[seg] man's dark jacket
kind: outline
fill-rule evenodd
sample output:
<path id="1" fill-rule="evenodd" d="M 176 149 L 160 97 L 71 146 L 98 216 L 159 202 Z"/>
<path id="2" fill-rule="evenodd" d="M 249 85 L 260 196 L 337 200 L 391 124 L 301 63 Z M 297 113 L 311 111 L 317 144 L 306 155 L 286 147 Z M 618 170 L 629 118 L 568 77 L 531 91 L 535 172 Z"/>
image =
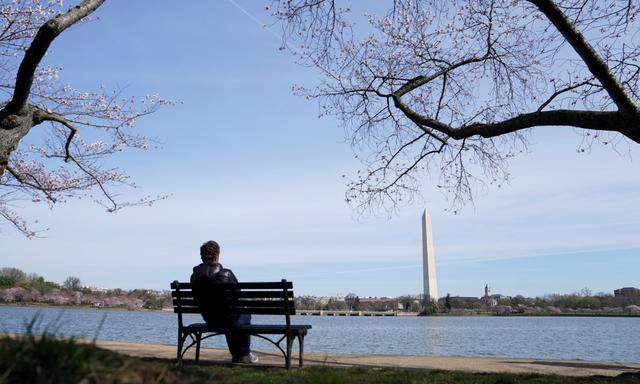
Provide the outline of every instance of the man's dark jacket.
<path id="1" fill-rule="evenodd" d="M 212 292 L 210 288 L 206 288 L 216 283 L 237 283 L 238 281 L 232 271 L 224 268 L 220 263 L 212 262 L 203 262 L 193 268 L 193 272 L 190 280 L 193 285 L 194 294 L 203 312 L 202 316 L 207 324 L 214 326 L 226 325 L 234 322 L 238 316 L 225 313 L 224 303 L 226 298 L 207 295 L 207 291 Z"/>

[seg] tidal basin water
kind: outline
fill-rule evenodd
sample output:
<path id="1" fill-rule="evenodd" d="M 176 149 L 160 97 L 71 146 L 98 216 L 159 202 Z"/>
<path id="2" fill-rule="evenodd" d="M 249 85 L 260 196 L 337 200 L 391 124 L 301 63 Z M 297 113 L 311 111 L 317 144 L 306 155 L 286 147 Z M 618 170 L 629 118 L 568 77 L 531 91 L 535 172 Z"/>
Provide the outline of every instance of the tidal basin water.
<path id="1" fill-rule="evenodd" d="M 310 324 L 314 326 L 305 340 L 305 351 L 353 354 L 437 355 L 520 357 L 632 362 L 640 362 L 640 318 L 590 317 L 319 317 L 293 316 L 292 322 Z M 176 344 L 177 316 L 170 312 L 144 312 L 69 308 L 0 306 L 0 332 L 24 333 L 26 323 L 38 315 L 37 332 L 42 332 L 46 327 L 60 335 L 144 343 Z M 268 316 L 254 316 L 253 323 L 281 323 L 283 318 Z M 226 347 L 224 337 L 216 337 L 206 341 L 205 346 Z M 251 342 L 256 349 L 270 350 L 274 347 L 254 337 Z M 201 317 L 187 315 L 187 322 L 202 322 Z"/>

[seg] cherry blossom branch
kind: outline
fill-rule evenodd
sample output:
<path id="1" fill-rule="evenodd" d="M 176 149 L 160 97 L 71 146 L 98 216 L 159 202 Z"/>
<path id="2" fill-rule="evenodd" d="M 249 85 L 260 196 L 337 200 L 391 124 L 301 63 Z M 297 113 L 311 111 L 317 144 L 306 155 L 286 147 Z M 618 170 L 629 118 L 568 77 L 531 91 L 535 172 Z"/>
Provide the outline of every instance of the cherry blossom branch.
<path id="1" fill-rule="evenodd" d="M 114 212 L 118 209 L 118 205 L 114 199 L 111 195 L 107 190 L 102 182 L 94 173 L 90 171 L 83 165 L 79 162 L 72 156 L 70 156 L 71 161 L 77 165 L 82 171 L 92 179 L 102 192 L 105 197 L 109 200 L 113 207 L 106 209 L 110 212 Z"/>
<path id="2" fill-rule="evenodd" d="M 68 120 L 62 116 L 52 112 L 39 110 L 34 114 L 34 118 L 38 120 L 37 123 L 38 124 L 43 121 L 50 121 L 57 122 L 63 125 L 68 128 L 70 132 L 66 140 L 64 148 L 65 148 L 65 154 L 64 161 L 67 162 L 71 159 L 70 147 L 73 139 L 77 132 L 77 130 L 73 124 Z"/>
<path id="3" fill-rule="evenodd" d="M 38 179 L 30 173 L 26 175 L 32 179 L 34 183 L 29 182 L 29 181 L 24 179 L 19 173 L 10 166 L 7 165 L 6 168 L 9 173 L 21 184 L 35 189 L 40 191 L 44 193 L 47 198 L 55 204 L 56 200 L 51 193 L 51 192 L 48 188 L 44 187 Z"/>
<path id="4" fill-rule="evenodd" d="M 101 84 L 97 90 L 81 91 L 59 82 L 60 67 L 41 65 L 43 57 L 56 37 L 71 26 L 81 21 L 103 4 L 104 0 L 85 0 L 63 13 L 59 12 L 60 2 L 55 0 L 35 0 L 31 2 L 11 2 L 0 8 L 0 91 L 8 98 L 0 107 L 0 216 L 30 238 L 37 232 L 29 230 L 27 222 L 9 207 L 9 201 L 28 200 L 35 204 L 45 201 L 51 206 L 63 203 L 69 199 L 90 196 L 92 189 L 99 189 L 101 196 L 94 201 L 106 207 L 107 211 L 114 212 L 126 206 L 149 204 L 167 197 L 145 197 L 133 202 L 120 201 L 112 189 L 118 186 L 136 187 L 125 173 L 117 169 L 104 167 L 104 159 L 127 148 L 146 150 L 153 141 L 149 136 L 130 132 L 138 119 L 174 102 L 152 94 L 139 98 L 126 96 L 122 88 L 109 91 Z M 23 140 L 33 128 L 44 122 L 50 122 L 46 134 L 26 145 Z M 92 131 L 86 136 L 94 138 L 89 142 L 82 136 L 82 127 Z"/>
<path id="5" fill-rule="evenodd" d="M 28 238 L 32 238 L 36 236 L 37 232 L 30 230 L 25 220 L 21 218 L 18 214 L 11 210 L 7 206 L 3 201 L 4 199 L 0 195 L 0 217 L 10 224 L 12 226 L 20 233 L 21 233 Z"/>
<path id="6" fill-rule="evenodd" d="M 5 108 L 9 112 L 19 112 L 26 107 L 34 77 L 37 68 L 53 40 L 66 29 L 91 13 L 101 5 L 105 0 L 84 0 L 84 1 L 63 14 L 58 15 L 41 26 L 27 51 L 26 51 L 17 73 L 15 87 L 12 99 Z"/>

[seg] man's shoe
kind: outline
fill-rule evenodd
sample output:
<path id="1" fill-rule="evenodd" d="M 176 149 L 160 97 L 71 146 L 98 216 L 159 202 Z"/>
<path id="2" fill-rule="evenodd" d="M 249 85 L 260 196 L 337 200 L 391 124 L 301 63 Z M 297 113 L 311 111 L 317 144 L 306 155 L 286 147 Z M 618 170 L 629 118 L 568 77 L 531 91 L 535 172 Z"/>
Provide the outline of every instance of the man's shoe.
<path id="1" fill-rule="evenodd" d="M 235 357 L 231 360 L 235 363 L 250 364 L 254 364 L 258 362 L 259 360 L 258 356 L 252 353 L 249 353 L 248 355 L 235 358 Z"/>

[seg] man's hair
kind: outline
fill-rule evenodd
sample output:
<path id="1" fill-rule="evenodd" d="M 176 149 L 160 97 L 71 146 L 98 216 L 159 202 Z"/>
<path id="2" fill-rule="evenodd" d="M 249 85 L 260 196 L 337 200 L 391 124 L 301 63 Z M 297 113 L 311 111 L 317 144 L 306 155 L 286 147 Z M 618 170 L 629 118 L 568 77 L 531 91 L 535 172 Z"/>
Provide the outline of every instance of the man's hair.
<path id="1" fill-rule="evenodd" d="M 210 240 L 202 244 L 200 248 L 200 254 L 203 261 L 213 261 L 218 259 L 220 252 L 220 247 L 218 243 L 214 241 Z"/>

